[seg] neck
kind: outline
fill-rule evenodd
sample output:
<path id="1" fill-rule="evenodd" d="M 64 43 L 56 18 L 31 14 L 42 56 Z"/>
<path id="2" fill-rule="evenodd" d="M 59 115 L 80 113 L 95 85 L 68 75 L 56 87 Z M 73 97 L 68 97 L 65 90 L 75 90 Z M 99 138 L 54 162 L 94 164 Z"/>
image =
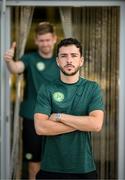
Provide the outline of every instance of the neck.
<path id="1" fill-rule="evenodd" d="M 39 55 L 44 58 L 47 59 L 52 57 L 53 55 L 53 53 L 51 52 L 47 54 L 44 54 L 40 51 L 38 51 Z"/>
<path id="2" fill-rule="evenodd" d="M 76 83 L 79 79 L 80 77 L 79 78 L 79 73 L 78 71 L 75 75 L 69 76 L 64 75 L 61 71 L 61 81 L 65 83 L 70 84 Z"/>

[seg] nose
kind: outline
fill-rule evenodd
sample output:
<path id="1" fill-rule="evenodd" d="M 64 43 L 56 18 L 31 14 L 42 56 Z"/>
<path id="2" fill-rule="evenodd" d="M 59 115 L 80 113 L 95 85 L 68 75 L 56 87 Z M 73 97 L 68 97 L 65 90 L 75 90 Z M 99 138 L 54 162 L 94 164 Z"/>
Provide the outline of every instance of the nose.
<path id="1" fill-rule="evenodd" d="M 43 46 L 46 46 L 47 45 L 47 41 L 43 41 Z"/>
<path id="2" fill-rule="evenodd" d="M 72 63 L 72 58 L 69 54 L 69 56 L 67 56 L 67 63 Z"/>

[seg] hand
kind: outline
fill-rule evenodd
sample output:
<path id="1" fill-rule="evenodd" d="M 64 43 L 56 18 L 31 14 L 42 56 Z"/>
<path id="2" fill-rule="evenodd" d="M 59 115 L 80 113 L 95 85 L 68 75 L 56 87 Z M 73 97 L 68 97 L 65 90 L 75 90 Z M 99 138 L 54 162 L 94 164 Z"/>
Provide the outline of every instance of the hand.
<path id="1" fill-rule="evenodd" d="M 4 56 L 5 61 L 8 62 L 12 61 L 14 56 L 16 46 L 16 42 L 13 42 L 11 48 L 7 51 L 6 52 Z"/>
<path id="2" fill-rule="evenodd" d="M 49 120 L 54 121 L 56 121 L 56 113 L 54 113 L 50 115 Z"/>

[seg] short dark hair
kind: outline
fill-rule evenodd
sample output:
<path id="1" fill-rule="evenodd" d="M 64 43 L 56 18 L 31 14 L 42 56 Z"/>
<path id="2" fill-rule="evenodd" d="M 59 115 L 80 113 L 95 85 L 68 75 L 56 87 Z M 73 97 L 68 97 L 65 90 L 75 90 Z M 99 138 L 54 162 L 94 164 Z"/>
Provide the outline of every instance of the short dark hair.
<path id="1" fill-rule="evenodd" d="M 62 40 L 61 40 L 57 46 L 56 56 L 57 55 L 58 57 L 59 49 L 63 46 L 75 45 L 78 49 L 79 47 L 80 54 L 82 57 L 82 48 L 81 44 L 77 39 L 73 38 L 66 38 Z"/>
<path id="2" fill-rule="evenodd" d="M 51 23 L 47 22 L 40 22 L 37 26 L 35 30 L 36 35 L 42 35 L 48 33 L 52 33 L 53 35 L 54 31 L 54 27 Z"/>

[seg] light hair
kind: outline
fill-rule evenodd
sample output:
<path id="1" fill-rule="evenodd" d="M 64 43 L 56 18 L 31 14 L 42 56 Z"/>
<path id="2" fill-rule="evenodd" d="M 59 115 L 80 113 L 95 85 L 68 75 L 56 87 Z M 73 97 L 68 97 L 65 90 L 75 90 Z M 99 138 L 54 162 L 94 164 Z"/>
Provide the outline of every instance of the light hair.
<path id="1" fill-rule="evenodd" d="M 48 33 L 50 33 L 54 34 L 54 27 L 51 23 L 47 22 L 40 22 L 37 26 L 35 30 L 36 35 L 42 35 Z"/>

